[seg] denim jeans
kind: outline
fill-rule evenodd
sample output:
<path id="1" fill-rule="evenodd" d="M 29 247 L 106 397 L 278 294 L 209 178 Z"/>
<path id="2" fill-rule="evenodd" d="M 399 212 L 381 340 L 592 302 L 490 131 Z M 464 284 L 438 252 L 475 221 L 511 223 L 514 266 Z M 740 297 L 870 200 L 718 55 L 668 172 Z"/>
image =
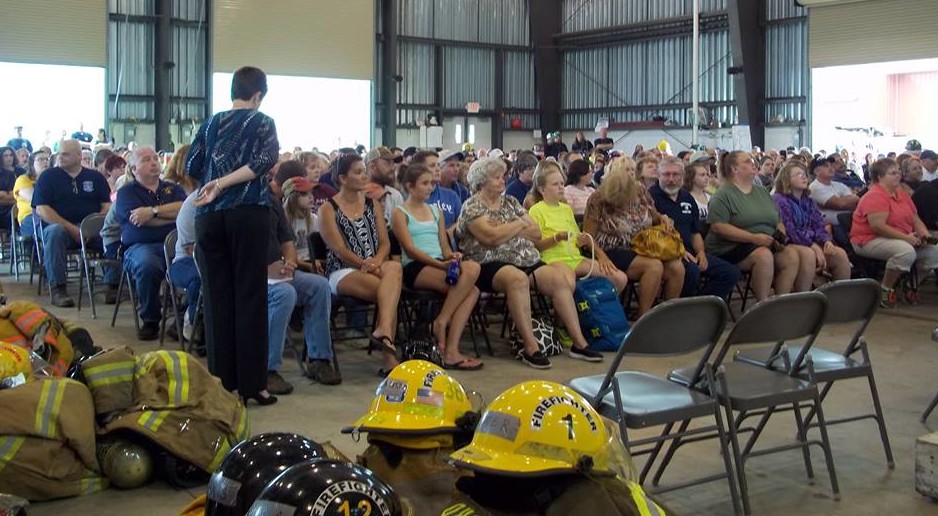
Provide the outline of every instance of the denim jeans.
<path id="1" fill-rule="evenodd" d="M 170 266 L 169 275 L 174 286 L 178 288 L 182 288 L 186 291 L 188 319 L 190 323 L 194 323 L 195 312 L 201 288 L 201 279 L 196 268 L 194 260 L 191 256 L 184 256 L 174 261 Z"/>
<path id="2" fill-rule="evenodd" d="M 120 267 L 104 266 L 102 268 L 103 280 L 105 284 L 110 285 L 117 286 L 120 280 Z M 119 241 L 104 246 L 104 256 L 106 259 L 117 260 L 120 246 L 120 241 Z"/>
<path id="3" fill-rule="evenodd" d="M 134 283 L 141 306 L 140 316 L 145 323 L 152 322 L 158 322 L 161 318 L 160 285 L 165 276 L 165 263 L 162 243 L 139 243 L 131 246 L 124 252 L 124 268 L 129 274 L 131 279 Z"/>
<path id="4" fill-rule="evenodd" d="M 30 237 L 34 236 L 35 230 L 33 218 L 33 214 L 28 214 L 23 220 L 20 224 L 20 235 L 23 236 Z"/>
<path id="5" fill-rule="evenodd" d="M 64 226 L 57 224 L 51 224 L 43 227 L 43 257 L 46 276 L 52 288 L 64 287 L 66 283 L 66 266 L 67 250 L 80 248 L 79 242 L 73 239 Z"/>
<path id="6" fill-rule="evenodd" d="M 326 279 L 318 275 L 297 271 L 292 281 L 268 285 L 268 344 L 269 348 L 268 371 L 278 371 L 282 363 L 282 355 L 287 329 L 291 314 L 296 306 L 303 306 L 304 339 L 309 360 L 332 360 L 332 351 L 329 318 L 331 310 L 331 293 Z"/>
<path id="7" fill-rule="evenodd" d="M 690 262 L 684 262 L 685 268 L 685 280 L 681 296 L 686 297 L 697 295 L 714 295 L 723 299 L 728 299 L 741 275 L 739 268 L 727 261 L 713 255 L 707 254 L 708 267 L 706 271 L 701 272 L 697 264 Z M 706 284 L 697 292 L 698 282 L 702 274 L 707 280 Z"/>

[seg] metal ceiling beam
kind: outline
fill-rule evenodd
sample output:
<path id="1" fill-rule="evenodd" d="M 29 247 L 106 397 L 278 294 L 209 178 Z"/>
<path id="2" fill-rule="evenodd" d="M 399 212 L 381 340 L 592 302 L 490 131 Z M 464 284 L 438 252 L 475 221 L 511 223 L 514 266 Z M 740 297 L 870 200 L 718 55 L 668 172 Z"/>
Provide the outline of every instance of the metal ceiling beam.
<path id="1" fill-rule="evenodd" d="M 539 0 L 535 9 L 533 2 L 529 10 L 530 30 L 535 51 L 535 82 L 539 102 L 540 118 L 540 128 L 543 136 L 550 132 L 561 128 L 560 111 L 562 107 L 562 60 L 560 50 L 555 46 L 554 35 L 562 32 L 562 0 Z"/>
<path id="2" fill-rule="evenodd" d="M 765 138 L 765 118 L 764 107 L 766 99 L 765 40 L 765 0 L 729 0 L 727 5 L 729 18 L 730 44 L 735 73 L 734 78 L 739 119 L 739 124 L 749 124 L 752 145 L 764 146 Z"/>
<path id="3" fill-rule="evenodd" d="M 693 16 L 684 16 L 633 24 L 620 25 L 573 32 L 555 33 L 553 37 L 555 45 L 564 50 L 568 50 L 619 45 L 626 42 L 660 39 L 670 37 L 683 36 L 692 34 L 693 28 Z M 702 33 L 719 31 L 728 29 L 728 16 L 726 11 L 715 11 L 700 14 L 700 29 Z"/>
<path id="4" fill-rule="evenodd" d="M 383 75 L 377 79 L 382 82 L 382 97 L 381 101 L 382 117 L 382 144 L 391 147 L 396 146 L 397 112 L 397 95 L 400 75 L 397 67 L 399 37 L 397 27 L 397 0 L 385 0 L 381 2 L 382 14 L 382 28 L 383 42 L 380 68 Z"/>

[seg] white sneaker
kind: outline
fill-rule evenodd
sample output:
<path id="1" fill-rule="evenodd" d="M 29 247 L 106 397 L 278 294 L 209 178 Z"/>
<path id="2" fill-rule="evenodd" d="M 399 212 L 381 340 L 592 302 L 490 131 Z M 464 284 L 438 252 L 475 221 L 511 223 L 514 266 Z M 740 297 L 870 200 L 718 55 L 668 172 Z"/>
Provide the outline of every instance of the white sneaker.
<path id="1" fill-rule="evenodd" d="M 193 332 L 193 326 L 190 320 L 189 314 L 188 310 L 184 312 L 183 331 L 183 339 L 191 341 Z"/>

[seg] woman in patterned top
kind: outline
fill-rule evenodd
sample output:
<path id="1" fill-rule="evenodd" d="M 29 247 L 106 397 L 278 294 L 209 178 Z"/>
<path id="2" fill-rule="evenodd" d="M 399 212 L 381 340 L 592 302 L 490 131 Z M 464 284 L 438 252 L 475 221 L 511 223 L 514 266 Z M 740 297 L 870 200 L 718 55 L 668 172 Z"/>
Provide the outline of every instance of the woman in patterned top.
<path id="1" fill-rule="evenodd" d="M 487 158 L 473 162 L 468 175 L 469 187 L 475 193 L 465 203 L 456 226 L 456 234 L 465 257 L 482 264 L 477 286 L 482 292 L 505 292 L 510 315 L 523 342 L 523 350 L 518 357 L 526 364 L 537 369 L 548 369 L 552 364 L 539 348 L 533 332 L 529 289 L 533 286 L 542 294 L 551 298 L 555 313 L 571 335 L 578 334 L 583 341 L 573 296 L 576 278 L 573 270 L 561 263 L 547 267 L 534 244 L 542 239 L 540 229 L 515 198 L 505 194 L 505 175 L 508 167 L 499 158 Z M 601 355 L 597 356 L 587 348 L 570 350 L 571 358 L 594 361 L 601 360 Z"/>
<path id="2" fill-rule="evenodd" d="M 626 157 L 614 159 L 607 165 L 602 184 L 589 198 L 584 218 L 583 231 L 593 236 L 597 245 L 603 249 L 610 260 L 621 270 L 625 272 L 630 280 L 639 282 L 638 291 L 639 317 L 650 310 L 664 279 L 664 298 L 671 299 L 679 297 L 683 287 L 685 269 L 680 259 L 663 262 L 657 259 L 637 255 L 631 248 L 631 240 L 641 229 L 658 224 L 674 224 L 669 218 L 658 213 L 648 192 L 636 179 L 634 161 Z"/>
<path id="3" fill-rule="evenodd" d="M 398 303 L 402 286 L 402 268 L 400 262 L 389 260 L 390 244 L 386 225 L 382 216 L 384 212 L 380 202 L 367 199 L 363 194 L 369 182 L 362 159 L 358 154 L 345 154 L 338 158 L 335 168 L 338 194 L 320 207 L 318 215 L 320 231 L 328 249 L 325 271 L 334 294 L 353 297 L 377 305 L 377 322 L 369 340 L 370 349 L 384 351 L 384 367 L 378 372 L 384 375 L 397 365 L 394 337 L 397 324 Z"/>
<path id="4" fill-rule="evenodd" d="M 231 86 L 232 109 L 216 114 L 203 124 L 190 147 L 186 169 L 188 175 L 203 186 L 195 202 L 196 208 L 195 222 L 197 260 L 203 264 L 212 264 L 202 271 L 205 306 L 206 340 L 209 370 L 220 378 L 226 390 L 236 390 L 244 400 L 253 399 L 264 406 L 277 401 L 266 391 L 268 346 L 258 344 L 267 342 L 267 318 L 259 315 L 267 312 L 267 248 L 264 240 L 269 231 L 268 184 L 267 175 L 279 157 L 279 144 L 273 119 L 258 111 L 267 91 L 266 75 L 259 68 L 245 67 L 235 71 Z"/>

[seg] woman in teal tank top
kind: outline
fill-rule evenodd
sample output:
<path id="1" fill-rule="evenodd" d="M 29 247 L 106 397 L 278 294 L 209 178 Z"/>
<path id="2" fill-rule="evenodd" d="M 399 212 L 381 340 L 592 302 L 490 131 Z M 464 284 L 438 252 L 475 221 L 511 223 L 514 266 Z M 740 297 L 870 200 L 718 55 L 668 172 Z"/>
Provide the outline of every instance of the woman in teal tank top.
<path id="1" fill-rule="evenodd" d="M 404 174 L 403 185 L 409 194 L 404 203 L 393 211 L 390 226 L 402 249 L 403 281 L 405 286 L 412 289 L 437 291 L 446 295 L 444 302 L 432 326 L 432 333 L 443 355 L 443 365 L 445 369 L 478 370 L 484 365 L 481 361 L 463 356 L 459 351 L 459 343 L 479 296 L 479 289 L 475 286 L 480 270 L 479 263 L 463 260 L 460 253 L 453 252 L 444 225 L 443 219 L 437 207 L 428 205 L 426 201 L 433 189 L 431 171 L 423 164 L 415 163 L 408 166 Z M 452 264 L 459 261 L 459 274 L 456 283 L 451 285 L 446 282 L 446 276 Z"/>

